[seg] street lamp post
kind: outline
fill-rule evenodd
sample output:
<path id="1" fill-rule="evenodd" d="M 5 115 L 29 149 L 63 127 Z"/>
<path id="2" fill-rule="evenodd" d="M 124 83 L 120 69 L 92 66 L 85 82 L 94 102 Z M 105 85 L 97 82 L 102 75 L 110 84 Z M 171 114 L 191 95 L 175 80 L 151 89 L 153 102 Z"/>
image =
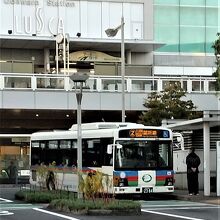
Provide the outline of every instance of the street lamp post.
<path id="1" fill-rule="evenodd" d="M 83 85 L 89 77 L 87 74 L 81 74 L 77 73 L 79 74 L 74 74 L 70 75 L 70 79 L 74 82 L 75 86 L 76 95 L 77 103 L 77 147 L 78 145 L 77 152 L 77 161 L 78 179 L 78 198 L 80 199 L 82 198 L 82 194 L 79 190 L 80 180 L 80 176 L 79 172 L 82 171 L 82 140 L 81 121 L 81 107 L 82 95 Z"/>
<path id="2" fill-rule="evenodd" d="M 125 57 L 124 38 L 124 25 L 125 25 L 124 21 L 124 17 L 122 15 L 121 20 L 121 24 L 117 27 L 113 29 L 110 28 L 105 31 L 108 37 L 114 37 L 117 33 L 120 28 L 121 30 L 121 72 L 122 92 L 122 122 L 125 122 L 125 116 L 126 118 L 125 111 Z"/>

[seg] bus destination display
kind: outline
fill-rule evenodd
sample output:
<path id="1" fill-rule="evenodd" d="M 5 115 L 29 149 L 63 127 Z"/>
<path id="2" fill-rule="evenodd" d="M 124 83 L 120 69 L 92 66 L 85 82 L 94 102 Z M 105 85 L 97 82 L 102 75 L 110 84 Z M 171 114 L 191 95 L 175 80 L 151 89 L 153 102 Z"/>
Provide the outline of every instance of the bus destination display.
<path id="1" fill-rule="evenodd" d="M 126 130 L 123 130 L 119 131 L 119 138 L 170 138 L 170 135 L 168 130 L 146 129 L 130 129 Z"/>

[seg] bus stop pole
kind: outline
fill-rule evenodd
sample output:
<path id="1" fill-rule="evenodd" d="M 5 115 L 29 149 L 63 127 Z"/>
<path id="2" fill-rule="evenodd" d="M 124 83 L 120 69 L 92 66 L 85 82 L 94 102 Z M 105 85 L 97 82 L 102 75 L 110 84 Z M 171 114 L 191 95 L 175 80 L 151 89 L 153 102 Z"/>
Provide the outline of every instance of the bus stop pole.
<path id="1" fill-rule="evenodd" d="M 217 196 L 220 196 L 220 141 L 217 141 L 216 144 L 216 156 L 217 154 L 216 163 L 216 170 L 217 168 L 216 173 L 216 185 L 217 189 L 216 187 Z"/>

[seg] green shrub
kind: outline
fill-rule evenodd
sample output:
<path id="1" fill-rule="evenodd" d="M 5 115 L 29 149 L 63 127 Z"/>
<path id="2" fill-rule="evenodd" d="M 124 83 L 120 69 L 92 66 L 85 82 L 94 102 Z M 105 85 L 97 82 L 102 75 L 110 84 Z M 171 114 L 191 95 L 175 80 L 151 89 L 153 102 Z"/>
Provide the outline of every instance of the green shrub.
<path id="1" fill-rule="evenodd" d="M 124 200 L 117 200 L 113 199 L 106 203 L 101 199 L 96 199 L 95 201 L 91 200 L 83 200 L 75 199 L 77 200 L 67 199 L 57 199 L 59 200 L 54 200 L 50 202 L 49 208 L 53 209 L 57 209 L 62 210 L 62 208 L 66 207 L 70 210 L 89 210 L 100 209 L 117 210 L 119 211 L 132 209 L 139 209 L 141 208 L 140 203 L 132 201 Z"/>
<path id="2" fill-rule="evenodd" d="M 66 212 L 85 212 L 93 210 L 106 210 L 115 211 L 118 215 L 120 212 L 129 214 L 130 213 L 139 215 L 141 212 L 141 207 L 140 203 L 130 200 L 117 200 L 114 198 L 109 198 L 107 202 L 106 199 L 101 198 L 79 199 L 76 198 L 76 194 L 72 193 L 69 193 L 65 191 L 24 191 L 20 190 L 15 194 L 15 198 L 18 199 L 23 200 L 30 203 L 49 203 L 48 208 Z"/>
<path id="3" fill-rule="evenodd" d="M 62 199 L 75 198 L 75 194 L 66 192 L 67 191 L 21 191 L 23 190 L 19 191 L 15 194 L 15 198 L 19 200 L 23 200 L 27 202 L 34 203 L 48 203 L 52 201 L 53 200 L 58 199 Z"/>

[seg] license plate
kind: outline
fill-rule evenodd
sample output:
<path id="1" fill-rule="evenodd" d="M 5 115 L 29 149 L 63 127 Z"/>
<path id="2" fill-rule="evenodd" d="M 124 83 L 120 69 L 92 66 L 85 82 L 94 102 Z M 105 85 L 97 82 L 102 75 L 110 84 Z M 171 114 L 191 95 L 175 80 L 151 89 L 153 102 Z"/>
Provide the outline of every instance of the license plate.
<path id="1" fill-rule="evenodd" d="M 143 187 L 142 190 L 143 193 L 152 193 L 153 191 L 153 187 Z"/>

